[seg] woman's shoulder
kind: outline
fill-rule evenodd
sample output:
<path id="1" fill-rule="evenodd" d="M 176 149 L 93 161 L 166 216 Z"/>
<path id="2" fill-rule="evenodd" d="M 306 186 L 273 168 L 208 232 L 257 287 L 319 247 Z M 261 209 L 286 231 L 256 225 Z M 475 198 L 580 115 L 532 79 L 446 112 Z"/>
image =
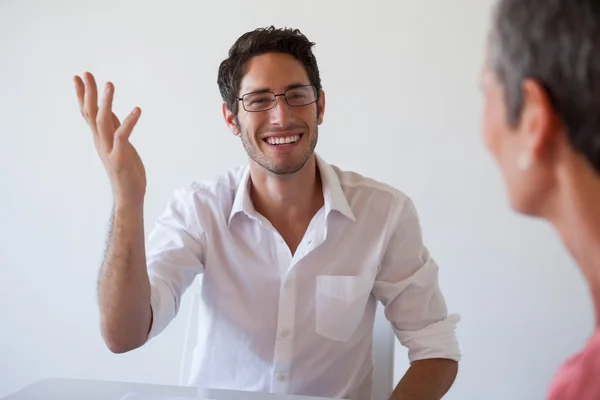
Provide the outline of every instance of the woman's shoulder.
<path id="1" fill-rule="evenodd" d="M 600 400 L 600 330 L 597 330 L 588 342 L 583 350 L 571 358 L 558 370 L 550 387 L 548 393 L 548 400 Z"/>

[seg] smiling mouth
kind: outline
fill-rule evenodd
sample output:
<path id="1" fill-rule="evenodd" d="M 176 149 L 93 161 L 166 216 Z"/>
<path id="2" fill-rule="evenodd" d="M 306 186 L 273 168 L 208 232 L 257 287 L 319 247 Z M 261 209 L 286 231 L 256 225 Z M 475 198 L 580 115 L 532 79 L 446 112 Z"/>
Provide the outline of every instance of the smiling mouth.
<path id="1" fill-rule="evenodd" d="M 262 140 L 271 145 L 278 146 L 286 145 L 295 143 L 301 139 L 302 135 L 303 134 L 294 134 L 296 135 L 292 135 L 283 137 L 270 137 Z"/>

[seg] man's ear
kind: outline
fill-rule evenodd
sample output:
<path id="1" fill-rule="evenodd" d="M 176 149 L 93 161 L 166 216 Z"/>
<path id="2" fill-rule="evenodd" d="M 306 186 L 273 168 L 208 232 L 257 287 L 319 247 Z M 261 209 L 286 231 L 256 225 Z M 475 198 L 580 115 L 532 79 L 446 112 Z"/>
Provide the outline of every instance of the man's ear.
<path id="1" fill-rule="evenodd" d="M 231 110 L 230 110 L 225 102 L 223 102 L 222 107 L 222 111 L 225 122 L 235 136 L 239 136 L 240 134 L 239 128 L 236 117 Z"/>
<path id="2" fill-rule="evenodd" d="M 318 105 L 317 109 L 318 111 L 317 121 L 318 125 L 322 124 L 325 110 L 325 93 L 322 89 L 320 92 L 319 98 L 317 103 Z"/>

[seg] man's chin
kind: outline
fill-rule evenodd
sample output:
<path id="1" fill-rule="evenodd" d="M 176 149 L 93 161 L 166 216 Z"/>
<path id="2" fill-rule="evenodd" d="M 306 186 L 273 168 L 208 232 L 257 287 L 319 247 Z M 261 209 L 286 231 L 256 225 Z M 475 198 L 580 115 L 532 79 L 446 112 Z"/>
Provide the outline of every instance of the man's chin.
<path id="1" fill-rule="evenodd" d="M 298 172 L 303 169 L 305 163 L 303 164 L 288 165 L 276 164 L 272 164 L 267 167 L 268 170 L 275 175 L 282 176 L 288 175 L 292 175 Z"/>
<path id="2" fill-rule="evenodd" d="M 269 160 L 265 162 L 258 162 L 262 167 L 271 173 L 278 176 L 287 176 L 295 174 L 301 171 L 305 166 L 310 157 L 309 157 L 304 160 L 286 161 Z"/>

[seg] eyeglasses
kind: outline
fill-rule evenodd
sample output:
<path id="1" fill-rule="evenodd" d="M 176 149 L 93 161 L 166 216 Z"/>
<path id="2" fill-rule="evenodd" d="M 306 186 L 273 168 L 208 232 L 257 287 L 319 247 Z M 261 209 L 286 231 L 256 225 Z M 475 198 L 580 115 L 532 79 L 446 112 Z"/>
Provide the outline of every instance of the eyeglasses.
<path id="1" fill-rule="evenodd" d="M 238 101 L 242 101 L 243 107 L 247 112 L 257 112 L 271 110 L 275 105 L 278 96 L 283 96 L 287 104 L 291 107 L 302 107 L 316 102 L 317 98 L 317 92 L 314 85 L 303 85 L 288 89 L 284 93 L 278 94 L 268 91 L 248 93 L 237 99 Z"/>

